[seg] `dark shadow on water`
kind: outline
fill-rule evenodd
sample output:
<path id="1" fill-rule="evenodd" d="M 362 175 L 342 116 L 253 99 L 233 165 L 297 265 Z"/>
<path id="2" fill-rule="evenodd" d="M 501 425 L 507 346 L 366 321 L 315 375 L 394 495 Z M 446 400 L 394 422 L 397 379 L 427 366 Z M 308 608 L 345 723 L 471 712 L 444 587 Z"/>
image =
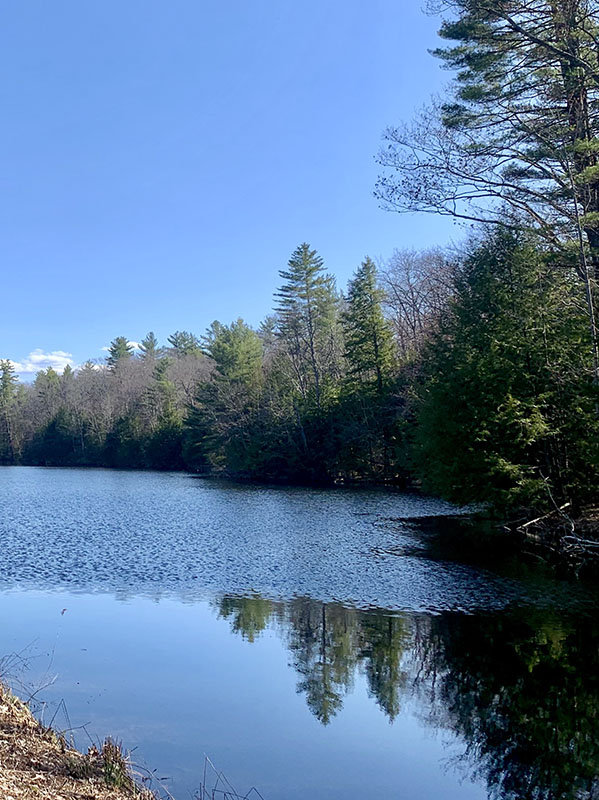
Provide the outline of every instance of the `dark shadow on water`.
<path id="1" fill-rule="evenodd" d="M 511 579 L 526 581 L 553 580 L 565 580 L 569 582 L 575 577 L 571 571 L 554 564 L 524 542 L 521 536 L 505 527 L 503 523 L 479 514 L 468 515 L 429 517 L 402 521 L 403 531 L 411 540 L 412 546 L 405 549 L 404 553 L 438 562 L 448 561 L 481 568 Z M 582 585 L 592 588 L 594 582 L 582 581 Z"/>

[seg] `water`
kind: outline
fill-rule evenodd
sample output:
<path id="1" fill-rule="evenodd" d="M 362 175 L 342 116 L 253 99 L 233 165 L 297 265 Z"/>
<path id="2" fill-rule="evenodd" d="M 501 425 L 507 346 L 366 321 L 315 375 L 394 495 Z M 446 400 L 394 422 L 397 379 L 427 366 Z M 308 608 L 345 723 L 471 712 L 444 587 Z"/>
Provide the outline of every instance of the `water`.
<path id="1" fill-rule="evenodd" d="M 36 691 L 45 721 L 72 732 L 80 744 L 112 734 L 134 749 L 134 760 L 163 780 L 177 800 L 190 800 L 199 785 L 207 754 L 240 792 L 256 785 L 267 800 L 358 798 L 593 798 L 599 796 L 599 746 L 594 725 L 599 712 L 599 632 L 594 591 L 492 558 L 491 566 L 453 560 L 433 545 L 434 534 L 449 532 L 451 507 L 440 502 L 392 492 L 264 488 L 226 485 L 177 474 L 0 467 L 0 654 L 21 653 L 5 662 L 21 696 Z"/>

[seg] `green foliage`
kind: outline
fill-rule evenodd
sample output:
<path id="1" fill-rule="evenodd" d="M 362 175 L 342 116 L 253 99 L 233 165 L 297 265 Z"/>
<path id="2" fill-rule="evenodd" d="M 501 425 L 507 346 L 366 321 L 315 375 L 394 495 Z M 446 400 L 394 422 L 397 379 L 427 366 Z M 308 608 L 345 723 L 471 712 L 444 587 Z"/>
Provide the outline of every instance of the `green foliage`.
<path id="1" fill-rule="evenodd" d="M 158 345 L 158 341 L 153 331 L 150 331 L 142 340 L 140 344 L 140 358 L 145 361 L 152 361 L 160 356 L 160 350 Z"/>
<path id="2" fill-rule="evenodd" d="M 341 386 L 341 346 L 339 320 L 339 300 L 332 277 L 325 273 L 322 259 L 304 243 L 292 254 L 288 269 L 280 272 L 285 283 L 278 292 L 277 313 L 264 322 L 258 334 L 239 319 L 228 327 L 214 321 L 205 338 L 204 347 L 215 367 L 211 380 L 200 387 L 186 423 L 187 430 L 185 452 L 198 465 L 242 477 L 292 481 L 330 481 L 336 472 L 335 405 Z"/>
<path id="3" fill-rule="evenodd" d="M 416 467 L 427 489 L 461 502 L 490 500 L 501 507 L 549 503 L 548 486 L 558 498 L 582 500 L 598 470 L 594 444 L 597 431 L 593 393 L 588 370 L 581 380 L 574 366 L 586 361 L 585 320 L 573 301 L 572 280 L 546 268 L 542 252 L 524 239 L 500 232 L 486 239 L 466 259 L 457 282 L 455 298 L 444 317 L 438 331 L 424 352 L 417 403 L 414 456 Z"/>
<path id="4" fill-rule="evenodd" d="M 131 344 L 122 336 L 112 341 L 108 370 L 88 362 L 75 373 L 43 370 L 28 388 L 17 385 L 11 363 L 0 361 L 0 459 L 5 462 L 195 470 L 255 480 L 312 483 L 375 481 L 408 484 L 415 478 L 427 490 L 460 502 L 487 501 L 504 510 L 541 506 L 568 499 L 578 506 L 592 499 L 599 472 L 598 398 L 588 351 L 588 323 L 578 301 L 575 275 L 577 252 L 573 244 L 556 254 L 527 233 L 486 233 L 451 265 L 446 258 L 409 256 L 384 274 L 387 298 L 379 286 L 374 262 L 366 258 L 351 279 L 344 304 L 316 251 L 304 243 L 295 250 L 282 277 L 275 312 L 255 331 L 240 318 L 228 325 L 213 321 L 202 342 L 184 330 L 170 336 L 168 356 L 159 350 L 153 333 L 143 339 L 140 358 L 131 358 Z M 385 317 L 384 308 L 391 311 L 393 328 Z M 401 348 L 401 364 L 394 354 Z"/>
<path id="5" fill-rule="evenodd" d="M 186 456 L 197 466 L 209 465 L 239 474 L 251 473 L 255 461 L 258 457 L 262 439 L 259 433 L 259 400 L 262 382 L 262 343 L 257 333 L 240 319 L 228 326 L 217 321 L 213 322 L 205 337 L 205 349 L 214 362 L 215 369 L 212 381 L 199 387 L 194 405 L 189 412 L 186 425 L 187 429 L 185 449 Z"/>
<path id="6" fill-rule="evenodd" d="M 143 466 L 153 469 L 162 470 L 177 470 L 184 469 L 186 465 L 183 453 L 183 425 L 180 419 L 174 414 L 162 418 L 159 424 L 145 444 L 144 459 Z"/>
<path id="7" fill-rule="evenodd" d="M 421 669 L 424 676 L 436 677 L 428 685 L 429 698 L 444 724 L 466 743 L 464 766 L 486 781 L 489 797 L 511 800 L 569 800 L 592 797 L 599 767 L 599 752 L 595 733 L 599 702 L 599 687 L 597 679 L 597 634 L 595 625 L 581 624 L 581 618 L 552 618 L 546 613 L 503 613 L 496 615 L 439 615 L 431 618 L 431 629 L 421 650 Z M 431 723 L 439 725 L 438 716 Z"/>
<path id="8" fill-rule="evenodd" d="M 131 358 L 133 351 L 133 345 L 130 344 L 128 338 L 123 336 L 117 336 L 111 343 L 109 349 L 109 354 L 107 358 L 107 364 L 110 369 L 114 371 L 121 362 L 126 361 Z"/>
<path id="9" fill-rule="evenodd" d="M 338 375 L 339 345 L 338 323 L 339 301 L 333 277 L 325 272 L 323 260 L 307 243 L 302 243 L 293 253 L 289 261 L 287 270 L 281 270 L 279 274 L 284 282 L 275 294 L 277 301 L 275 330 L 279 340 L 288 357 L 294 382 L 298 392 L 305 403 L 315 405 L 318 410 L 329 397 L 335 377 Z"/>
<path id="10" fill-rule="evenodd" d="M 453 760 L 461 776 L 486 785 L 489 797 L 507 800 L 590 800 L 595 791 L 599 766 L 599 746 L 595 731 L 599 707 L 599 641 L 596 625 L 576 612 L 565 615 L 543 609 L 517 608 L 499 613 L 467 614 L 456 612 L 417 615 L 371 609 L 365 611 L 299 597 L 287 602 L 274 602 L 256 595 L 247 598 L 226 596 L 216 603 L 221 616 L 230 621 L 232 631 L 252 641 L 269 625 L 284 631 L 290 664 L 297 674 L 297 688 L 313 716 L 323 725 L 331 724 L 358 675 L 365 677 L 370 695 L 390 722 L 394 720 L 404 705 L 418 698 L 424 711 L 419 718 L 422 724 L 454 733 L 458 749 Z"/>
<path id="11" fill-rule="evenodd" d="M 344 698 L 358 670 L 363 670 L 367 680 L 369 692 L 391 722 L 400 711 L 400 694 L 405 690 L 407 679 L 401 664 L 403 653 L 410 646 L 408 621 L 399 615 L 390 616 L 374 611 L 362 612 L 333 603 L 326 604 L 306 598 L 298 598 L 287 603 L 278 603 L 256 595 L 248 597 L 223 597 L 218 604 L 219 615 L 230 620 L 232 631 L 252 642 L 273 622 L 286 629 L 291 662 L 297 673 L 297 691 L 304 695 L 307 706 L 321 724 L 327 726 L 342 707 Z"/>
<path id="12" fill-rule="evenodd" d="M 205 338 L 205 349 L 213 360 L 220 376 L 233 383 L 243 385 L 248 392 L 256 388 L 261 381 L 262 373 L 262 343 L 258 334 L 239 318 L 229 326 L 223 325 L 217 321 L 213 322 Z"/>
<path id="13" fill-rule="evenodd" d="M 193 334 L 187 331 L 177 331 L 166 339 L 171 347 L 175 356 L 179 358 L 185 356 L 197 356 L 201 355 L 201 347 L 199 339 Z"/>
<path id="14" fill-rule="evenodd" d="M 144 466 L 143 447 L 143 435 L 138 418 L 130 414 L 119 418 L 108 433 L 103 451 L 103 458 L 107 466 L 119 468 L 140 468 Z"/>
<path id="15" fill-rule="evenodd" d="M 103 772 L 105 784 L 116 789 L 125 789 L 133 793 L 136 793 L 134 782 L 130 774 L 128 763 L 120 744 L 109 738 L 104 741 L 100 755 L 102 762 Z"/>
<path id="16" fill-rule="evenodd" d="M 8 359 L 0 360 L 0 401 L 3 407 L 9 406 L 13 401 L 15 392 L 15 387 L 17 382 L 17 378 L 13 364 Z"/>
<path id="17" fill-rule="evenodd" d="M 224 597 L 219 603 L 219 616 L 231 620 L 231 628 L 234 633 L 239 633 L 246 640 L 253 643 L 266 628 L 274 611 L 273 602 L 257 594 L 246 597 Z"/>
<path id="18" fill-rule="evenodd" d="M 13 364 L 8 359 L 0 359 L 0 463 L 13 463 L 17 457 L 18 451 L 14 429 L 15 406 L 17 394 L 17 378 Z"/>
<path id="19" fill-rule="evenodd" d="M 76 450 L 76 435 L 67 412 L 64 408 L 60 408 L 45 428 L 39 432 L 28 451 L 28 460 L 33 460 L 38 464 L 45 466 L 58 466 L 74 462 Z"/>
<path id="20" fill-rule="evenodd" d="M 72 385 L 75 376 L 75 372 L 71 366 L 68 363 L 64 368 L 60 381 L 61 385 L 64 386 Z"/>
<path id="21" fill-rule="evenodd" d="M 376 267 L 370 258 L 366 258 L 348 285 L 347 308 L 342 317 L 345 336 L 345 355 L 348 365 L 348 377 L 362 386 L 371 384 L 380 395 L 391 379 L 393 367 L 393 348 L 391 328 L 384 317 L 382 309 L 383 293 L 377 286 Z"/>
<path id="22" fill-rule="evenodd" d="M 413 124 L 389 129 L 378 161 L 387 169 L 378 181 L 377 193 L 387 207 L 401 211 L 423 210 L 476 221 L 533 230 L 552 248 L 563 255 L 561 269 L 569 262 L 568 243 L 582 239 L 586 249 L 586 259 L 581 258 L 582 248 L 578 247 L 579 302 L 586 303 L 589 329 L 597 312 L 588 298 L 587 260 L 596 281 L 599 271 L 599 174 L 597 160 L 599 129 L 599 62 L 597 44 L 599 25 L 595 1 L 551 2 L 544 0 L 511 0 L 502 3 L 485 0 L 444 0 L 434 6 L 446 18 L 439 31 L 446 45 L 433 51 L 454 76 L 444 99 L 425 111 Z M 597 331 L 588 336 L 590 349 L 599 355 Z M 599 368 L 594 378 L 599 384 Z"/>

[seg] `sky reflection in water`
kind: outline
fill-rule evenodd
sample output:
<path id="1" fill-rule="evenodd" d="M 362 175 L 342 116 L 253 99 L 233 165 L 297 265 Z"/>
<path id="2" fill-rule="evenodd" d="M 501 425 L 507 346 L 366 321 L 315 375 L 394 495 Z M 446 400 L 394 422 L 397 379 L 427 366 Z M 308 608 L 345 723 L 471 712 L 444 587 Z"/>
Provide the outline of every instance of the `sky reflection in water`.
<path id="1" fill-rule="evenodd" d="M 26 649 L 29 668 L 13 676 L 31 686 L 57 674 L 56 682 L 44 690 L 46 720 L 64 697 L 69 720 L 60 709 L 56 722 L 63 728 L 85 724 L 98 736 L 110 733 L 137 747 L 136 757 L 165 775 L 178 800 L 192 796 L 206 752 L 240 789 L 255 783 L 266 798 L 396 797 L 401 798 L 591 798 L 599 757 L 594 727 L 598 706 L 598 647 L 593 600 L 583 588 L 531 576 L 525 580 L 418 555 L 416 533 L 398 517 L 433 516 L 449 509 L 434 502 L 393 494 L 217 487 L 179 475 L 1 468 L 0 653 Z"/>

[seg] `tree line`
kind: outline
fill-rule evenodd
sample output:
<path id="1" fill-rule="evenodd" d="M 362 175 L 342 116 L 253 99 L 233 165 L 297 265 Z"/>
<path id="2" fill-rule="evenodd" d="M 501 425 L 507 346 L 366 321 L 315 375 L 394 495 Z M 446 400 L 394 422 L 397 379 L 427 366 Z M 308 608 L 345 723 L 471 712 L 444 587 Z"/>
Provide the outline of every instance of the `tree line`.
<path id="1" fill-rule="evenodd" d="M 397 472 L 396 426 L 404 401 L 396 390 L 399 363 L 415 348 L 430 323 L 432 305 L 445 289 L 427 287 L 428 305 L 411 296 L 419 284 L 424 291 L 424 271 L 432 276 L 436 266 L 445 269 L 443 254 L 396 254 L 384 271 L 387 291 L 381 287 L 373 261 L 368 258 L 359 266 L 344 297 L 317 252 L 304 243 L 293 252 L 286 269 L 280 272 L 282 282 L 275 295 L 275 309 L 256 330 L 239 318 L 230 324 L 214 321 L 202 338 L 186 331 L 175 332 L 162 347 L 152 332 L 145 336 L 136 353 L 126 336 L 116 336 L 103 363 L 87 362 L 75 371 L 68 366 L 60 376 L 52 367 L 39 372 L 32 384 L 19 383 L 10 360 L 0 360 L 0 461 L 7 463 L 194 469 L 264 479 L 323 481 L 354 477 L 392 479 Z"/>
<path id="2" fill-rule="evenodd" d="M 125 336 L 116 337 L 103 364 L 88 362 L 75 371 L 67 367 L 61 376 L 51 369 L 40 371 L 31 385 L 17 382 L 11 362 L 0 361 L 0 457 L 3 463 L 185 469 L 269 481 L 325 483 L 364 481 L 422 484 L 426 490 L 460 501 L 490 501 L 501 507 L 532 506 L 566 498 L 582 503 L 591 495 L 597 473 L 597 393 L 594 385 L 585 308 L 579 302 L 576 272 L 555 269 L 551 250 L 529 232 L 494 230 L 479 233 L 457 252 L 398 252 L 378 270 L 369 257 L 360 264 L 343 295 L 317 252 L 305 243 L 296 248 L 281 275 L 273 312 L 256 330 L 240 319 L 228 324 L 214 321 L 203 337 L 179 330 L 161 347 L 152 332 L 144 338 L 136 354 Z"/>

